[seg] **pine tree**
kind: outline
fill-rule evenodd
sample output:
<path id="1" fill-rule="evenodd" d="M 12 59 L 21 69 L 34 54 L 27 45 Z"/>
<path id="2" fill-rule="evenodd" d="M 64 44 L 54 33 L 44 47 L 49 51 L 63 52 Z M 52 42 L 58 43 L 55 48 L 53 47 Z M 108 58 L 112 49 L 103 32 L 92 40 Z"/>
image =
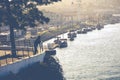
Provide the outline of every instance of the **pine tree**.
<path id="1" fill-rule="evenodd" d="M 60 1 L 62 0 L 0 0 L 0 27 L 3 26 L 7 25 L 8 26 L 9 26 L 10 35 L 11 49 L 12 56 L 16 56 L 17 55 L 16 52 L 15 40 L 14 33 L 14 29 L 23 29 L 27 26 L 34 27 L 36 26 L 36 22 L 38 22 L 42 24 L 47 23 L 49 22 L 49 18 L 45 17 L 42 12 L 38 10 L 37 5 L 43 5 L 43 4 L 47 5 L 54 2 Z"/>

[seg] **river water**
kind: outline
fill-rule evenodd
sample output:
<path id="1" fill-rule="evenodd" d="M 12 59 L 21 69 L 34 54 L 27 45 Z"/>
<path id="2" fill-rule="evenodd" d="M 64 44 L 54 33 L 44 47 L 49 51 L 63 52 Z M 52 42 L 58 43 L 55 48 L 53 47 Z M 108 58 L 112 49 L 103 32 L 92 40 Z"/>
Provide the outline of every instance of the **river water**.
<path id="1" fill-rule="evenodd" d="M 58 49 L 60 48 L 55 49 L 57 50 L 57 56 L 63 69 L 66 80 L 120 80 L 120 24 L 116 24 L 112 25 L 105 25 L 105 28 L 101 30 L 95 30 L 86 34 L 78 34 L 74 41 L 68 41 L 68 47 L 66 48 Z"/>

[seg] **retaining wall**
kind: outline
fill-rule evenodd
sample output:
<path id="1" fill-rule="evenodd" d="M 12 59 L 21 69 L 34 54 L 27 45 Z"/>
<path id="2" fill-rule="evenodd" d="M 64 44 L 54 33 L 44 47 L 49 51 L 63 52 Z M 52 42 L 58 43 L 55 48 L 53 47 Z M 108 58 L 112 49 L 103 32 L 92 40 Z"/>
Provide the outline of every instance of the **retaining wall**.
<path id="1" fill-rule="evenodd" d="M 3 76 L 10 73 L 10 72 L 15 73 L 15 74 L 19 72 L 20 69 L 27 67 L 30 65 L 31 65 L 36 62 L 43 62 L 44 58 L 44 57 L 46 53 L 44 52 L 45 53 L 35 55 L 29 58 L 29 57 L 16 61 L 18 62 L 11 63 L 7 65 L 3 66 L 0 67 L 0 76 Z"/>

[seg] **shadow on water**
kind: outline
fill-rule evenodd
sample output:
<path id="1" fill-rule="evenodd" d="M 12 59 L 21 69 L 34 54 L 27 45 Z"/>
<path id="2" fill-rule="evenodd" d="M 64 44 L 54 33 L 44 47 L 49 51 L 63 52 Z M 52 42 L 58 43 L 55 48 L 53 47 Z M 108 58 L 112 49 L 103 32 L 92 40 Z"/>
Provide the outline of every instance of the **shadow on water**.
<path id="1" fill-rule="evenodd" d="M 0 80 L 65 80 L 64 76 L 63 75 L 63 71 L 60 64 L 59 63 L 58 59 L 55 57 L 51 56 L 47 56 L 46 58 L 45 56 L 44 63 L 40 63 L 40 62 L 35 63 L 32 65 L 26 68 L 20 70 L 18 74 L 15 74 L 11 73 L 8 75 L 4 77 L 0 78 Z"/>

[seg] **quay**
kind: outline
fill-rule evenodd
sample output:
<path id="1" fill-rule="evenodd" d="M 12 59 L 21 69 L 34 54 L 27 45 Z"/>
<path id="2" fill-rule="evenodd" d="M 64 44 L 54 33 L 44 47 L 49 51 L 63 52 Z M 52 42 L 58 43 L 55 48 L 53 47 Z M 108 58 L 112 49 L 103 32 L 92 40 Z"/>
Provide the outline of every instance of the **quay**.
<path id="1" fill-rule="evenodd" d="M 53 49 L 57 47 L 57 45 L 55 44 L 48 44 L 47 48 L 46 46 L 44 46 L 44 50 L 42 51 L 38 50 L 38 53 L 35 55 L 32 54 L 32 51 L 28 52 L 30 53 L 29 56 L 27 52 L 23 54 L 26 55 L 26 56 L 19 57 L 19 56 L 15 58 L 9 57 L 9 59 L 4 59 L 2 60 L 1 58 L 0 63 L 0 77 L 6 75 L 10 73 L 14 73 L 14 74 L 18 73 L 21 69 L 25 68 L 37 62 L 43 63 L 45 56 L 49 54 L 51 55 L 55 55 L 56 53 L 57 52 Z M 9 55 L 11 54 L 6 54 Z"/>
<path id="2" fill-rule="evenodd" d="M 16 47 L 16 48 L 18 52 L 17 54 L 19 55 L 17 57 L 13 57 L 9 56 L 12 54 L 9 54 L 10 47 L 9 46 L 5 47 L 0 47 L 2 50 L 4 50 L 2 49 L 6 50 L 5 54 L 0 55 L 5 57 L 0 57 L 0 76 L 1 76 L 11 73 L 11 72 L 16 74 L 17 73 L 23 68 L 25 68 L 33 64 L 34 63 L 38 62 L 43 63 L 44 59 L 46 55 L 55 55 L 56 53 L 56 51 L 54 49 L 57 47 L 59 47 L 59 44 L 55 44 L 53 41 L 53 43 L 49 43 L 45 46 L 43 48 L 44 50 L 42 51 L 38 49 L 38 53 L 35 55 L 33 55 L 33 48 L 29 46 L 27 47 L 24 46 L 23 48 L 22 46 Z M 86 32 L 90 31 L 91 30 L 86 30 Z M 77 33 L 77 30 L 75 30 L 75 33 Z M 83 34 L 82 32 L 81 34 Z M 92 28 L 91 29 L 92 31 Z"/>

